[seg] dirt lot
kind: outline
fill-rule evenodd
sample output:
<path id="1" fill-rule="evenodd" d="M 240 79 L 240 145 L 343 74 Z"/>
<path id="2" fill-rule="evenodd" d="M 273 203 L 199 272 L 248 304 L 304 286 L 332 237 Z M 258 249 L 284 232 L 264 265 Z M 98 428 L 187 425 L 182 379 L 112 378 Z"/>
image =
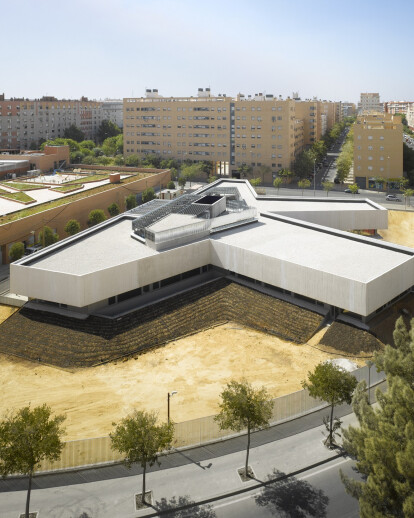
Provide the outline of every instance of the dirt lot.
<path id="1" fill-rule="evenodd" d="M 113 429 L 111 423 L 126 415 L 135 407 L 158 411 L 161 419 L 166 419 L 167 391 L 177 390 L 178 394 L 171 400 L 171 416 L 177 422 L 217 413 L 219 395 L 225 383 L 233 378 L 239 379 L 243 376 L 258 386 L 265 385 L 273 398 L 301 389 L 301 382 L 316 364 L 328 358 L 342 356 L 327 347 L 324 352 L 314 347 L 323 334 L 323 330 L 311 340 L 309 345 L 296 345 L 233 323 L 228 323 L 182 339 L 128 361 L 91 368 L 67 371 L 4 356 L 0 356 L 0 373 L 3 396 L 0 405 L 0 415 L 4 415 L 5 409 L 16 408 L 29 404 L 36 405 L 46 402 L 58 413 L 67 413 L 67 439 L 72 439 L 105 435 Z"/>
<path id="2" fill-rule="evenodd" d="M 388 229 L 379 231 L 384 240 L 394 243 L 410 247 L 414 247 L 414 212 L 402 211 L 388 210 Z"/>

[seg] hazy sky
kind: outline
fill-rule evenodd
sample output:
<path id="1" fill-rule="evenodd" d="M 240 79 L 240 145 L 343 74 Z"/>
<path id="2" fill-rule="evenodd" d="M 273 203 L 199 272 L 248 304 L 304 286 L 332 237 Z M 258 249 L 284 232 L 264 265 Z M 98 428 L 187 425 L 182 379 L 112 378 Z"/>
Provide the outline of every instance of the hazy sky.
<path id="1" fill-rule="evenodd" d="M 213 94 L 224 93 L 230 96 L 260 92 L 286 96 L 297 90 L 302 98 L 317 97 L 323 99 L 358 102 L 360 92 L 379 92 L 382 100 L 414 100 L 414 57 L 409 45 L 414 8 L 413 0 L 352 0 L 339 2 L 335 0 L 238 0 L 73 0 L 63 3 L 46 0 L 0 0 L 0 89 L 6 96 L 35 98 L 45 95 L 76 99 L 83 95 L 92 99 L 143 96 L 146 88 L 157 88 L 162 96 L 196 96 L 198 87 L 210 87 Z"/>

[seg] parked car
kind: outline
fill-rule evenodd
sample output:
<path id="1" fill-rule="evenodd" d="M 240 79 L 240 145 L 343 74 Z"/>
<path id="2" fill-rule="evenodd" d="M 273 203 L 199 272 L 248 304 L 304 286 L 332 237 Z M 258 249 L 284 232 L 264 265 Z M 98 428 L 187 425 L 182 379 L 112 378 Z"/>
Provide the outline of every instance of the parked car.
<path id="1" fill-rule="evenodd" d="M 389 194 L 386 196 L 386 200 L 388 201 L 392 201 L 401 202 L 401 199 L 394 194 Z"/>
<path id="2" fill-rule="evenodd" d="M 343 191 L 346 193 L 352 193 L 351 189 L 348 188 Z M 359 193 L 358 189 L 355 193 L 355 194 L 359 194 Z"/>

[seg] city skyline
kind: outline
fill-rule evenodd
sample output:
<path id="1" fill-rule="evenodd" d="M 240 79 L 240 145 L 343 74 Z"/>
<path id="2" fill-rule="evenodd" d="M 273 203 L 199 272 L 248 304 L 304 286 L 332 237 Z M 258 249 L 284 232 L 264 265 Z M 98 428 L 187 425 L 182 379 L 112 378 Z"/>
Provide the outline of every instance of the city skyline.
<path id="1" fill-rule="evenodd" d="M 253 4 L 247 1 L 220 3 L 215 0 L 203 5 L 187 1 L 157 0 L 150 2 L 120 0 L 115 11 L 113 2 L 96 0 L 72 1 L 70 10 L 64 10 L 48 0 L 36 4 L 23 0 L 2 7 L 4 23 L 0 37 L 1 48 L 9 49 L 2 57 L 3 71 L 0 93 L 4 92 L 6 98 L 17 97 L 39 98 L 46 95 L 74 99 L 84 96 L 93 99 L 136 97 L 145 96 L 145 88 L 157 88 L 162 96 L 196 96 L 198 88 L 210 87 L 213 95 L 224 94 L 235 96 L 240 92 L 247 95 L 262 92 L 286 97 L 297 91 L 302 99 L 313 98 L 358 102 L 360 92 L 379 92 L 382 100 L 410 100 L 414 99 L 413 72 L 404 64 L 407 60 L 401 41 L 401 27 L 390 20 L 389 7 L 410 19 L 414 6 L 400 0 L 391 4 L 385 1 L 358 3 L 353 0 L 343 8 L 323 0 L 312 3 L 302 0 L 292 4 L 280 1 L 259 0 Z"/>

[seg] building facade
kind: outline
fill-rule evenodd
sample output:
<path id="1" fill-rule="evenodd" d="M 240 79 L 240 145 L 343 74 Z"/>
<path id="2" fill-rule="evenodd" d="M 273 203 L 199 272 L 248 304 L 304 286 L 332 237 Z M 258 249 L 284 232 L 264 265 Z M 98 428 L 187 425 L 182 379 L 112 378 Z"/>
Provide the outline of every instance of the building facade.
<path id="1" fill-rule="evenodd" d="M 410 108 L 412 109 L 414 105 L 414 102 L 406 101 L 387 101 L 389 102 L 384 102 L 384 110 L 386 113 L 395 114 L 399 113 L 404 114 L 406 115 L 408 111 Z"/>
<path id="2" fill-rule="evenodd" d="M 238 176 L 238 168 L 244 164 L 251 167 L 253 175 L 261 174 L 264 182 L 272 181 L 272 175 L 282 168 L 291 168 L 297 154 L 317 140 L 336 122 L 340 122 L 342 114 L 339 103 L 313 100 L 283 99 L 261 93 L 247 97 L 241 94 L 234 98 L 224 95 L 212 96 L 209 89 L 199 89 L 197 97 L 161 97 L 157 90 L 147 90 L 146 98 L 124 98 L 124 154 L 129 155 L 159 154 L 166 159 L 172 158 L 180 160 L 207 160 L 214 163 L 216 173 L 226 176 Z"/>
<path id="3" fill-rule="evenodd" d="M 36 100 L 20 99 L 4 99 L 4 95 L 0 95 L 0 150 L 6 150 L 37 149 L 41 141 L 63 137 L 65 129 L 74 124 L 85 133 L 85 138 L 94 140 L 101 122 L 106 119 L 111 120 L 116 123 L 122 125 L 122 101 L 89 101 L 86 97 L 79 100 L 61 100 L 51 97 L 44 97 Z"/>
<path id="4" fill-rule="evenodd" d="M 380 101 L 380 97 L 379 93 L 360 93 L 360 101 L 358 104 L 358 113 L 360 114 L 374 112 L 383 112 L 383 105 Z"/>
<path id="5" fill-rule="evenodd" d="M 354 125 L 354 173 L 357 184 L 362 188 L 374 188 L 376 184 L 375 178 L 381 177 L 386 179 L 403 177 L 403 129 L 400 117 L 384 113 L 360 115 Z"/>

